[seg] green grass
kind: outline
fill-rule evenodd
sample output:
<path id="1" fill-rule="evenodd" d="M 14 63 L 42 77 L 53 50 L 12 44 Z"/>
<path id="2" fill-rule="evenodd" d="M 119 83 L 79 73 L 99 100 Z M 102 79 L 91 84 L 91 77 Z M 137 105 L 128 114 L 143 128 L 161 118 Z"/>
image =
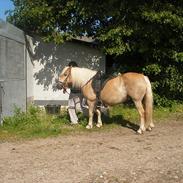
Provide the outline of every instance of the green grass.
<path id="1" fill-rule="evenodd" d="M 56 136 L 60 134 L 67 134 L 73 132 L 82 131 L 84 130 L 87 123 L 87 119 L 85 118 L 80 114 L 79 114 L 81 121 L 80 125 L 78 125 L 74 126 L 70 125 L 69 118 L 66 111 L 62 111 L 60 115 L 52 115 L 46 114 L 44 110 L 40 109 L 39 107 L 31 106 L 30 106 L 27 112 L 22 112 L 19 108 L 15 108 L 14 115 L 11 117 L 7 117 L 5 118 L 2 126 L 0 126 L 0 141 L 10 140 L 23 139 L 42 138 L 50 136 Z"/>
<path id="2" fill-rule="evenodd" d="M 131 128 L 136 129 L 138 128 L 139 120 L 138 114 L 135 108 L 123 105 L 113 107 L 109 109 L 110 117 L 104 117 L 103 115 L 103 120 L 104 124 L 103 128 L 99 129 L 95 127 L 91 130 L 87 130 L 85 127 L 87 124 L 88 118 L 83 116 L 82 114 L 78 114 L 80 120 L 80 124 L 74 126 L 70 125 L 69 119 L 67 111 L 63 110 L 60 115 L 49 115 L 39 108 L 40 107 L 30 106 L 27 113 L 23 112 L 19 109 L 15 107 L 14 115 L 11 117 L 6 117 L 2 126 L 0 126 L 0 141 L 14 140 L 21 139 L 44 138 L 50 136 L 54 136 L 87 132 L 88 133 L 95 131 L 102 132 L 100 131 L 110 130 L 114 128 L 120 128 L 118 127 L 129 125 Z M 183 119 L 183 104 L 177 104 L 169 108 L 154 108 L 154 119 L 157 123 L 157 121 L 166 121 L 165 119 L 169 118 L 173 118 L 178 116 L 179 118 Z"/>
<path id="3" fill-rule="evenodd" d="M 153 118 L 156 122 L 161 121 L 167 118 L 173 118 L 177 116 L 177 115 L 181 118 L 183 119 L 183 104 L 175 104 L 171 106 L 173 107 L 154 107 L 153 112 Z M 136 123 L 136 121 L 138 125 L 139 118 L 138 113 L 136 109 L 132 104 L 132 106 L 122 105 L 118 105 L 113 107 L 110 112 L 111 115 L 110 116 L 115 119 L 116 118 L 118 117 L 131 122 Z"/>

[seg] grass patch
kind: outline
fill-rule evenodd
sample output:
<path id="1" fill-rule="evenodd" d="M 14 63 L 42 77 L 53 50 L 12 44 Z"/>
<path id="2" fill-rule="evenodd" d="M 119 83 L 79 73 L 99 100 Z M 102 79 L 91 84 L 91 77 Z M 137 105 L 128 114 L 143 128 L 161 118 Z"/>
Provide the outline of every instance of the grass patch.
<path id="1" fill-rule="evenodd" d="M 129 105 L 122 105 L 115 106 L 110 109 L 110 116 L 112 121 L 124 120 L 128 121 L 139 124 L 139 118 L 138 113 L 136 109 L 133 105 L 127 106 Z M 173 118 L 177 116 L 178 116 L 183 119 L 183 104 L 175 104 L 170 107 L 154 107 L 153 112 L 153 118 L 156 122 L 161 121 L 164 119 L 169 118 Z"/>
<path id="2" fill-rule="evenodd" d="M 70 125 L 69 118 L 67 113 L 68 112 L 63 110 L 60 115 L 50 115 L 45 113 L 45 111 L 38 107 L 34 106 L 30 106 L 27 112 L 22 112 L 19 108 L 15 108 L 13 116 L 4 118 L 3 124 L 0 128 L 0 141 L 9 140 L 25 139 L 30 139 L 39 137 L 42 138 L 50 136 L 56 136 L 60 134 L 67 134 L 71 132 L 77 131 L 81 131 L 86 128 L 85 127 L 87 123 L 87 119 L 85 118 L 80 114 L 79 114 L 81 121 L 80 125 L 74 126 Z"/>
<path id="3" fill-rule="evenodd" d="M 67 112 L 63 110 L 60 115 L 48 115 L 42 110 L 38 107 L 34 106 L 30 106 L 27 112 L 22 112 L 19 108 L 15 108 L 14 115 L 11 117 L 6 117 L 2 126 L 0 126 L 0 141 L 14 140 L 21 139 L 44 138 L 49 136 L 53 136 L 71 134 L 83 132 L 88 132 L 108 130 L 118 127 L 123 126 L 129 125 L 130 128 L 136 129 L 138 128 L 139 120 L 138 114 L 135 108 L 131 106 L 119 105 L 110 108 L 109 113 L 110 113 L 109 117 L 103 117 L 104 127 L 101 129 L 96 128 L 96 127 L 91 130 L 86 130 L 85 126 L 87 125 L 88 118 L 83 116 L 82 114 L 78 114 L 80 121 L 80 125 L 71 126 Z M 169 108 L 154 108 L 154 117 L 155 121 L 163 121 L 163 119 L 177 117 L 183 120 L 183 104 L 176 104 Z"/>

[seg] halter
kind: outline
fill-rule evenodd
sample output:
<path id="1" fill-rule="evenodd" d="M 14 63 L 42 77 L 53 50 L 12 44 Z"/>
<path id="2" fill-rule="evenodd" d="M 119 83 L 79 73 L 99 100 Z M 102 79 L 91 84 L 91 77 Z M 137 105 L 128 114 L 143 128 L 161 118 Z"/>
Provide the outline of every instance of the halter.
<path id="1" fill-rule="evenodd" d="M 67 92 L 68 93 L 66 89 L 66 86 L 65 86 L 69 77 L 71 74 L 71 70 L 72 66 L 71 66 L 64 72 L 69 71 L 69 73 L 66 78 L 65 78 L 63 82 L 59 81 L 58 82 L 61 86 L 63 89 L 64 93 Z"/>

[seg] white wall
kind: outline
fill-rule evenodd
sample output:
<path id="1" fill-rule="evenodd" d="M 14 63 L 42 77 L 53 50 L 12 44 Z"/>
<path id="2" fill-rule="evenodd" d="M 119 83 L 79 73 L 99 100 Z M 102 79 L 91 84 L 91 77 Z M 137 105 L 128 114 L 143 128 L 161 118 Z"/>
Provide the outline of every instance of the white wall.
<path id="1" fill-rule="evenodd" d="M 98 69 L 105 71 L 105 55 L 101 53 L 98 49 L 92 47 L 92 44 L 77 41 L 67 42 L 61 45 L 57 46 L 52 43 L 45 43 L 37 39 L 32 39 L 28 38 L 29 40 L 29 51 L 27 55 L 27 61 L 28 61 L 27 65 L 28 69 L 27 74 L 28 91 L 27 92 L 29 97 L 34 99 L 34 101 L 43 101 L 48 105 L 52 101 L 68 100 L 68 94 L 63 94 L 61 90 L 56 90 L 53 87 L 55 80 L 58 76 L 64 67 L 71 61 L 76 61 L 80 67 L 85 67 L 93 69 L 100 70 Z"/>
<path id="2" fill-rule="evenodd" d="M 26 67 L 27 82 L 26 86 L 27 84 L 27 102 L 29 103 L 34 100 L 34 88 L 33 75 L 33 71 L 34 67 L 33 63 L 33 59 L 31 57 L 31 53 L 30 55 L 28 49 L 26 49 L 26 62 L 27 60 Z M 30 39 L 30 37 L 26 37 L 29 39 Z M 33 47 L 33 45 L 30 46 Z M 30 43 L 31 45 L 31 42 Z"/>

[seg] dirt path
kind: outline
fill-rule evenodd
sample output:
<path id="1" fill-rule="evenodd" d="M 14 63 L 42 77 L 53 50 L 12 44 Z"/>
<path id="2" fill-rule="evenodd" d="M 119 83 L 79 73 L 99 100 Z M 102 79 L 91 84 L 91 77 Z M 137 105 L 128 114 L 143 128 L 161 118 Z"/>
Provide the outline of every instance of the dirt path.
<path id="1" fill-rule="evenodd" d="M 29 141 L 9 143 L 8 142 L 0 144 L 0 182 L 3 183 L 83 183 L 134 183 L 136 182 L 141 183 L 183 183 L 183 121 L 179 120 L 171 120 L 171 121 L 157 125 L 153 132 L 147 132 L 141 136 L 136 134 L 130 129 L 122 127 L 105 132 L 100 132 L 86 133 L 79 135 L 62 136 L 55 138 L 51 138 Z"/>

